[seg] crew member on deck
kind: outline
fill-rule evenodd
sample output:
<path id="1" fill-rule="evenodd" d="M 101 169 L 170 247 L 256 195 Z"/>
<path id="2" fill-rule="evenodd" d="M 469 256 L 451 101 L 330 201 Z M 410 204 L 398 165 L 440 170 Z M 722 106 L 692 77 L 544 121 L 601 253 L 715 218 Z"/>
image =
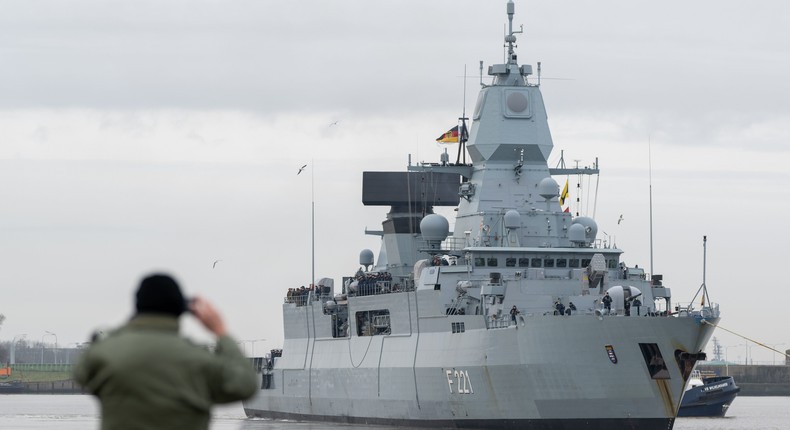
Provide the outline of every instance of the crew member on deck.
<path id="1" fill-rule="evenodd" d="M 611 312 L 611 307 L 612 299 L 609 294 L 610 293 L 606 292 L 602 300 L 607 315 Z"/>
<path id="2" fill-rule="evenodd" d="M 561 316 L 564 315 L 565 311 L 565 307 L 560 300 L 557 300 L 556 305 L 555 303 L 556 314 Z"/>

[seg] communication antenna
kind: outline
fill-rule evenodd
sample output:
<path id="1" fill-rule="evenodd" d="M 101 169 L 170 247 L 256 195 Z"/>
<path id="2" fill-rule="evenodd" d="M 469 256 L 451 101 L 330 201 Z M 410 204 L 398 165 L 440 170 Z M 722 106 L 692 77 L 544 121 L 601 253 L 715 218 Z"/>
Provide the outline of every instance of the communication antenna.
<path id="1" fill-rule="evenodd" d="M 466 65 L 464 65 L 463 96 L 462 117 L 459 118 L 461 125 L 459 132 L 459 139 L 458 152 L 456 161 L 456 165 L 460 164 L 463 156 L 463 164 L 466 164 L 465 149 L 465 145 L 468 139 L 468 132 L 466 122 L 468 119 L 465 114 L 466 94 L 466 79 L 467 75 L 466 70 Z M 480 61 L 481 79 L 481 85 L 482 83 L 482 61 Z"/>
<path id="2" fill-rule="evenodd" d="M 597 174 L 596 177 L 595 191 L 593 201 L 593 205 L 592 216 L 594 219 L 596 215 L 597 205 L 597 200 L 600 178 L 600 174 Z M 599 167 L 598 157 L 596 157 L 594 167 L 596 169 L 600 168 Z"/>
<path id="3" fill-rule="evenodd" d="M 505 39 L 507 50 L 507 56 L 505 62 L 508 64 L 515 63 L 514 47 L 516 40 L 515 34 L 523 33 L 523 25 L 521 25 L 520 30 L 516 31 L 513 30 L 513 20 L 515 7 L 513 1 L 509 0 L 507 4 L 508 25 L 507 32 Z"/>
<path id="4" fill-rule="evenodd" d="M 649 135 L 648 149 L 649 163 L 649 230 L 650 262 L 650 270 L 651 278 L 654 274 L 653 257 L 653 220 L 652 197 L 652 167 L 651 144 L 651 136 Z"/>
<path id="5" fill-rule="evenodd" d="M 315 213 L 314 174 L 315 170 L 314 161 L 311 157 L 311 281 L 310 285 L 315 286 L 316 279 L 315 276 Z"/>
<path id="6" fill-rule="evenodd" d="M 483 83 L 483 62 L 481 59 L 479 62 L 479 72 L 480 80 L 479 82 L 481 87 L 482 87 L 486 86 Z"/>
<path id="7" fill-rule="evenodd" d="M 710 307 L 710 300 L 707 289 L 706 284 L 706 271 L 707 249 L 707 236 L 703 236 L 703 277 L 702 284 L 692 299 L 692 303 L 695 301 L 697 296 L 701 294 L 702 295 L 701 302 L 703 309 L 706 303 L 708 303 Z"/>
<path id="8" fill-rule="evenodd" d="M 583 181 L 581 172 L 577 173 L 576 194 L 576 217 L 580 216 L 581 206 L 581 201 L 580 197 L 582 193 L 582 181 Z M 582 160 L 578 159 L 574 159 L 575 165 L 576 170 L 579 170 L 579 164 Z"/>

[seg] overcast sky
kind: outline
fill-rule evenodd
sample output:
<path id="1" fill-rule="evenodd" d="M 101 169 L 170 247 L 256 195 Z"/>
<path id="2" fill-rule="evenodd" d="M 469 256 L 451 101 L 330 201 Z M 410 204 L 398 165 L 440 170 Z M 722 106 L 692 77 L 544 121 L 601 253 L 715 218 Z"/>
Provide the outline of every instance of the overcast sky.
<path id="1" fill-rule="evenodd" d="M 119 325 L 131 315 L 132 295 L 141 276 L 156 269 L 174 273 L 188 294 L 201 294 L 215 301 L 249 354 L 282 345 L 281 303 L 287 288 L 311 283 L 311 200 L 315 201 L 316 275 L 340 280 L 356 271 L 361 248 L 379 249 L 377 238 L 363 235 L 365 227 L 378 230 L 388 208 L 365 207 L 360 203 L 362 170 L 403 170 L 408 159 L 436 161 L 442 149 L 433 140 L 453 125 L 463 109 L 471 110 L 479 87 L 479 61 L 501 63 L 506 1 L 477 0 L 283 1 L 105 1 L 9 0 L 0 2 L 0 208 L 0 312 L 8 317 L 0 332 L 2 341 L 23 334 L 35 341 L 54 331 L 61 347 L 83 342 L 94 328 Z M 562 148 L 567 163 L 591 164 L 598 156 L 602 170 L 596 201 L 593 183 L 585 186 L 582 211 L 599 219 L 599 235 L 613 237 L 628 264 L 649 267 L 649 152 L 652 160 L 655 273 L 662 273 L 677 302 L 689 302 L 702 282 L 702 235 L 708 235 L 707 283 L 712 300 L 722 305 L 722 326 L 785 350 L 790 316 L 780 310 L 790 301 L 790 285 L 783 274 L 788 233 L 780 219 L 790 211 L 788 162 L 790 133 L 790 3 L 779 1 L 562 2 L 516 1 L 519 62 L 542 65 L 542 86 L 555 146 L 550 164 L 556 164 Z M 720 330 L 716 333 L 731 360 L 745 360 L 743 340 Z M 779 357 L 756 347 L 748 353 L 760 362 Z M 189 321 L 186 330 L 200 339 L 206 335 Z M 301 176 L 295 173 L 302 164 L 311 165 Z"/>

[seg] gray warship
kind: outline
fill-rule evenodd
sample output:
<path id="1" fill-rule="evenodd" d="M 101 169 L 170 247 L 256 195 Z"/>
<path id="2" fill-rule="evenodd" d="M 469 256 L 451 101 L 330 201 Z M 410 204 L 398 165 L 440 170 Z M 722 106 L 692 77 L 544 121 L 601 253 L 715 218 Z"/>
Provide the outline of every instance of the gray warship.
<path id="1" fill-rule="evenodd" d="M 548 159 L 553 146 L 539 84 L 531 82 L 532 66 L 518 64 L 515 52 L 514 3 L 507 2 L 506 60 L 487 68 L 492 81 L 481 88 L 468 131 L 463 117 L 458 128 L 459 160 L 450 164 L 446 150 L 438 163 L 410 163 L 404 172 L 363 172 L 362 204 L 390 207 L 380 231 L 365 231 L 382 237 L 379 255 L 365 249 L 341 283 L 325 277 L 307 289 L 290 291 L 283 303 L 284 345 L 260 361 L 261 390 L 243 405 L 247 416 L 277 419 L 442 428 L 584 429 L 671 429 L 687 382 L 719 318 L 719 307 L 709 302 L 699 308 L 675 306 L 661 276 L 624 264 L 621 249 L 598 238 L 594 219 L 565 212 L 560 202 L 565 196 L 553 176 L 598 174 L 598 164 L 585 168 L 548 168 Z M 447 218 L 433 211 L 440 206 L 456 207 L 453 231 Z"/>

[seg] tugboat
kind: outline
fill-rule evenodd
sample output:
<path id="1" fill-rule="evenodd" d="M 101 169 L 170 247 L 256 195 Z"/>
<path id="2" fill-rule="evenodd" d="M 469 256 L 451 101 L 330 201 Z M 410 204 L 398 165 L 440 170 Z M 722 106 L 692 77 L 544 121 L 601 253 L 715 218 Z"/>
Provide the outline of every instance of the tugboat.
<path id="1" fill-rule="evenodd" d="M 363 172 L 362 204 L 390 207 L 380 231 L 367 231 L 382 238 L 377 260 L 372 250 L 361 250 L 358 261 L 336 287 L 334 279 L 324 277 L 308 288 L 288 292 L 283 305 L 284 345 L 266 356 L 260 367 L 261 390 L 243 405 L 248 417 L 412 427 L 533 429 L 672 429 L 686 384 L 719 319 L 719 307 L 708 301 L 701 308 L 673 314 L 670 291 L 661 276 L 624 263 L 621 249 L 597 238 L 598 224 L 590 217 L 574 215 L 561 206 L 566 196 L 552 176 L 598 174 L 598 163 L 586 168 L 549 168 L 548 161 L 553 145 L 539 83 L 531 80 L 532 66 L 519 64 L 515 52 L 514 3 L 507 2 L 508 30 L 505 37 L 506 62 L 487 67 L 491 82 L 482 86 L 468 131 L 464 117 L 458 127 L 459 160 L 451 164 L 445 151 L 437 163 L 410 164 L 405 172 Z M 453 231 L 447 218 L 433 211 L 438 206 L 455 207 Z M 468 151 L 472 164 L 460 161 L 463 150 Z"/>
<path id="2" fill-rule="evenodd" d="M 24 383 L 17 381 L 10 381 L 8 382 L 0 382 L 0 394 L 17 394 L 26 392 L 26 387 Z"/>
<path id="3" fill-rule="evenodd" d="M 693 370 L 688 387 L 684 393 L 678 413 L 678 417 L 724 417 L 729 407 L 736 397 L 740 390 L 731 376 L 703 376 L 699 370 Z"/>

